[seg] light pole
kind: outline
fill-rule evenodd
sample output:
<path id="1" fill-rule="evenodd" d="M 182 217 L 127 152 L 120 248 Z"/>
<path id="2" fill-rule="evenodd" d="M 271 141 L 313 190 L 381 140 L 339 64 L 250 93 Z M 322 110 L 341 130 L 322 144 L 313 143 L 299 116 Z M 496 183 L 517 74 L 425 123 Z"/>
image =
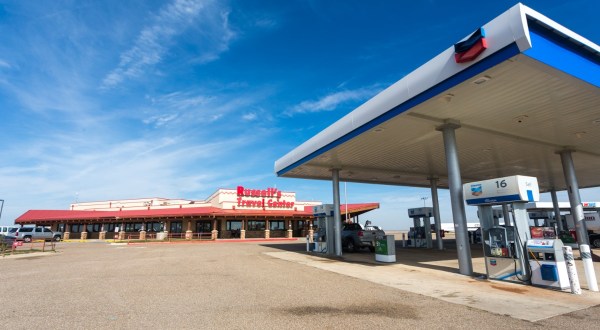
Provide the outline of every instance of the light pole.
<path id="1" fill-rule="evenodd" d="M 0 223 L 1 221 L 2 211 L 3 209 L 4 201 L 5 200 L 1 199 L 0 200 L 2 203 L 0 206 Z"/>
<path id="2" fill-rule="evenodd" d="M 424 206 L 425 208 L 426 206 L 426 200 L 430 197 L 421 197 L 421 200 L 423 200 Z"/>

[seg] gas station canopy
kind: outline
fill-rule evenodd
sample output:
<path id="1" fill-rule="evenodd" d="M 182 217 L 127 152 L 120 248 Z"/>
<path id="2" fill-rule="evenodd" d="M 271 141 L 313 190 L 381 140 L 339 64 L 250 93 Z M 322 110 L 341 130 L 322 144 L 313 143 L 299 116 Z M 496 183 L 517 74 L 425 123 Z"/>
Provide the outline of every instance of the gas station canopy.
<path id="1" fill-rule="evenodd" d="M 460 44 L 452 46 L 275 162 L 277 176 L 331 180 L 333 169 L 338 169 L 340 181 L 427 187 L 431 185 L 428 178 L 437 177 L 439 187 L 448 187 L 448 174 L 442 133 L 436 129 L 443 125 L 456 125 L 456 137 L 462 180 L 467 182 L 514 175 L 537 176 L 541 191 L 566 189 L 561 159 L 557 152 L 567 150 L 571 151 L 580 188 L 600 186 L 600 47 L 529 8 L 518 4 L 465 38 L 461 46 L 477 43 L 479 49 L 469 50 L 471 58 L 459 59 Z"/>

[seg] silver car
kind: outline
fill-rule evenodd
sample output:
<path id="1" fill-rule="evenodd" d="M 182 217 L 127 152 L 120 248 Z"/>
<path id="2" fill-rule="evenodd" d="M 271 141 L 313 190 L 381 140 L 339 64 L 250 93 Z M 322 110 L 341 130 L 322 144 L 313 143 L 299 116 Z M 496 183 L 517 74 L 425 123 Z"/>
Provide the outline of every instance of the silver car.
<path id="1" fill-rule="evenodd" d="M 62 232 L 54 232 L 48 228 L 42 227 L 24 227 L 20 228 L 12 228 L 8 235 L 14 236 L 19 240 L 26 242 L 30 242 L 33 240 L 39 240 L 37 239 L 60 241 L 62 238 Z"/>

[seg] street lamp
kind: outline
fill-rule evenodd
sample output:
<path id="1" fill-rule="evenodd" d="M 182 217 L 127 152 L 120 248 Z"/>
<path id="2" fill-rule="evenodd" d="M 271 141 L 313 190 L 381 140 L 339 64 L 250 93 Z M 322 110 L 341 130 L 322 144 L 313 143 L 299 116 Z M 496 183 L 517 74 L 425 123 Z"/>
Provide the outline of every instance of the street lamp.
<path id="1" fill-rule="evenodd" d="M 430 197 L 421 197 L 421 200 L 423 200 L 424 206 L 425 208 L 426 206 L 426 200 Z"/>
<path id="2" fill-rule="evenodd" d="M 1 222 L 2 211 L 3 209 L 4 201 L 5 200 L 1 199 L 0 200 L 2 203 L 0 206 L 0 220 Z"/>

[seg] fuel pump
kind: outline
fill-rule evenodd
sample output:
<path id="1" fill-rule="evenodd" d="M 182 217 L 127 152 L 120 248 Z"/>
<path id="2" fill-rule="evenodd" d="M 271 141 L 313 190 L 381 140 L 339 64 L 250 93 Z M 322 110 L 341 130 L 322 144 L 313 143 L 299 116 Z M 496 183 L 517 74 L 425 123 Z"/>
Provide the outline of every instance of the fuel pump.
<path id="1" fill-rule="evenodd" d="M 550 217 L 547 211 L 529 211 L 528 214 L 529 218 L 534 221 L 534 226 L 537 227 L 542 227 L 540 226 L 549 227 L 550 225 Z M 541 226 L 539 222 L 541 219 L 543 222 Z"/>
<path id="2" fill-rule="evenodd" d="M 464 197 L 468 205 L 477 206 L 482 230 L 482 239 L 487 276 L 491 279 L 528 282 L 530 278 L 530 270 L 525 245 L 530 236 L 527 212 L 525 206 L 527 202 L 539 201 L 539 189 L 536 177 L 516 176 L 511 176 L 464 184 L 463 189 Z M 512 203 L 514 226 L 500 225 L 494 214 L 493 205 L 501 205 Z"/>
<path id="3" fill-rule="evenodd" d="M 313 206 L 313 213 L 317 227 L 317 234 L 315 239 L 316 251 L 321 253 L 325 253 L 329 255 L 334 255 L 335 253 L 334 217 L 334 208 L 333 204 L 324 204 L 322 205 Z"/>
<path id="4" fill-rule="evenodd" d="M 532 285 L 546 287 L 554 288 L 565 291 L 570 290 L 571 286 L 569 279 L 563 251 L 563 242 L 559 239 L 539 239 L 532 239 L 527 241 L 527 249 L 530 257 L 529 260 L 532 275 L 531 280 Z"/>
<path id="5" fill-rule="evenodd" d="M 408 215 L 413 221 L 414 226 L 410 228 L 409 235 L 410 242 L 409 246 L 416 247 L 421 247 L 432 248 L 433 246 L 431 232 L 431 224 L 430 219 L 433 215 L 433 208 L 429 207 L 423 207 L 419 208 L 414 208 L 408 209 Z"/>

